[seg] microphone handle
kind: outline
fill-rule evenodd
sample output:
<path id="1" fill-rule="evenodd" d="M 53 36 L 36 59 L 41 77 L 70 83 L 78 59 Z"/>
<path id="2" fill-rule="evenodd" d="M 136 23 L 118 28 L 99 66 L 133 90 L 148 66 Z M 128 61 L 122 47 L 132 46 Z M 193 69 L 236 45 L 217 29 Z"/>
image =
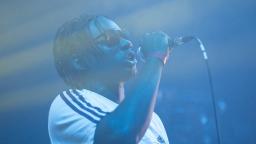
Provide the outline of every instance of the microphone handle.
<path id="1" fill-rule="evenodd" d="M 197 41 L 197 38 L 193 36 L 184 36 L 182 37 L 178 37 L 173 39 L 169 38 L 168 42 L 169 48 L 174 48 L 182 45 L 186 43 L 191 41 L 192 40 L 196 39 Z M 136 51 L 136 54 L 137 60 L 142 62 L 145 63 L 145 59 L 143 53 L 141 51 L 141 47 L 139 46 Z"/>

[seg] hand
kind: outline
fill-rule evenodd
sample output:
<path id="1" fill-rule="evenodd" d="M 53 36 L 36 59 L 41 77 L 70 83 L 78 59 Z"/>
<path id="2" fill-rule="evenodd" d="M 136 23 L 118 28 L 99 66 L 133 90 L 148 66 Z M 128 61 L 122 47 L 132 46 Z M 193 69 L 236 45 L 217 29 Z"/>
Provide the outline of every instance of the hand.
<path id="1" fill-rule="evenodd" d="M 163 32 L 153 32 L 151 33 L 146 33 L 143 37 L 142 43 L 141 48 L 142 46 L 142 51 L 146 59 L 151 58 L 156 58 L 160 59 L 163 63 L 164 65 L 167 61 L 170 53 L 169 40 L 170 39 L 168 35 Z"/>

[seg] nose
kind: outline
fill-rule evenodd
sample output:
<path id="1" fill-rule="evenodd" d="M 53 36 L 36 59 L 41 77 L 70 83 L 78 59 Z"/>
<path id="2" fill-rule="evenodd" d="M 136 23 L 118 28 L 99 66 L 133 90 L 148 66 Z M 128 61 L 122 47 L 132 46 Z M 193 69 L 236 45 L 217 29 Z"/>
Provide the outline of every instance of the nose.
<path id="1" fill-rule="evenodd" d="M 133 46 L 132 42 L 131 41 L 127 39 L 121 38 L 120 45 L 121 43 L 121 50 L 125 50 L 124 51 L 132 48 Z"/>

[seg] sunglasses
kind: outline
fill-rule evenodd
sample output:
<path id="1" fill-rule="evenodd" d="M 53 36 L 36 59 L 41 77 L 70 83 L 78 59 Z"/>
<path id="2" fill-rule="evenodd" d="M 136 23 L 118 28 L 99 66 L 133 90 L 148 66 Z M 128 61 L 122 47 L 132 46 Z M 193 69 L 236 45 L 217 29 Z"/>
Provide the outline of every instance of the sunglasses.
<path id="1" fill-rule="evenodd" d="M 122 38 L 127 39 L 129 39 L 129 37 L 127 33 L 119 30 L 106 30 L 108 31 L 104 31 L 103 34 L 100 35 L 95 38 L 94 41 L 97 44 L 106 44 L 108 46 L 114 46 L 118 45 L 120 41 Z"/>

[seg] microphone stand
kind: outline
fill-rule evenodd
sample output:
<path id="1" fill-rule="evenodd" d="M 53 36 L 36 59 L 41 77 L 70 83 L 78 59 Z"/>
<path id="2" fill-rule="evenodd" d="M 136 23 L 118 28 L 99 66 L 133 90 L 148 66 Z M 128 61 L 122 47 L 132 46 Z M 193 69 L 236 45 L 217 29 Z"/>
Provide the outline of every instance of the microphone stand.
<path id="1" fill-rule="evenodd" d="M 218 118 L 217 111 L 215 96 L 213 84 L 212 80 L 212 76 L 210 68 L 208 61 L 208 57 L 204 46 L 202 42 L 199 38 L 192 36 L 186 36 L 184 37 L 180 37 L 173 39 L 169 39 L 169 46 L 173 48 L 177 47 L 186 43 L 192 40 L 196 40 L 199 43 L 201 51 L 202 51 L 206 66 L 207 70 L 207 74 L 209 82 L 210 90 L 211 97 L 215 121 L 215 125 L 217 137 L 218 144 L 221 144 L 221 136 L 220 131 Z M 145 61 L 143 54 L 141 52 L 141 47 L 139 47 L 136 52 L 138 57 L 138 59 L 144 63 Z"/>
<path id="2" fill-rule="evenodd" d="M 210 90 L 212 102 L 213 110 L 215 119 L 214 119 L 215 121 L 216 131 L 218 144 L 221 144 L 221 136 L 220 131 L 218 118 L 217 111 L 216 102 L 214 90 L 212 79 L 212 76 L 210 68 L 208 61 L 208 57 L 204 46 L 202 42 L 199 38 L 195 37 L 195 40 L 199 43 L 201 50 L 202 51 L 206 66 L 207 70 L 207 73 L 209 81 Z"/>

